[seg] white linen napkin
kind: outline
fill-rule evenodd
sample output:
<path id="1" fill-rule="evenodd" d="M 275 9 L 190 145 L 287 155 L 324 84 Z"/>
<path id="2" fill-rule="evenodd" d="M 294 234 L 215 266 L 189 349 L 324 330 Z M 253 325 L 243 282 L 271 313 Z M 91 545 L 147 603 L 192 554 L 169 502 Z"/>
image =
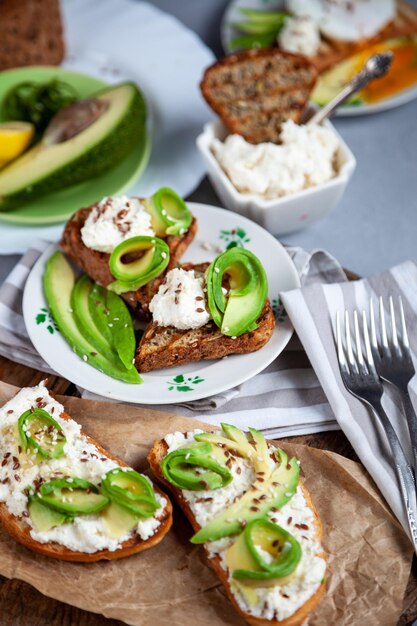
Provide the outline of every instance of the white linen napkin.
<path id="1" fill-rule="evenodd" d="M 333 331 L 336 311 L 355 310 L 368 312 L 370 299 L 382 296 L 387 304 L 390 294 L 394 297 L 401 295 L 403 301 L 407 326 L 414 363 L 417 364 L 417 264 L 408 261 L 384 272 L 359 281 L 330 284 L 306 283 L 302 289 L 281 294 L 281 298 L 325 393 L 338 423 L 346 435 L 362 462 L 373 478 L 397 517 L 408 531 L 405 512 L 386 437 L 381 427 L 366 407 L 346 390 L 340 376 L 335 347 Z M 392 390 L 386 385 L 386 393 L 383 398 L 383 404 L 411 462 L 411 451 L 406 421 L 399 409 L 399 402 Z M 410 387 L 412 396 L 417 393 L 417 379 L 413 378 Z"/>
<path id="2" fill-rule="evenodd" d="M 214 425 L 227 420 L 245 429 L 249 425 L 262 429 L 269 437 L 313 433 L 339 428 L 324 394 L 304 352 L 297 339 L 293 338 L 285 351 L 262 372 L 250 380 L 237 387 L 212 397 L 176 405 L 160 405 L 153 407 L 159 410 L 175 412 L 186 416 L 203 418 Z M 52 373 L 49 367 L 35 350 L 28 337 L 22 315 L 22 301 L 24 285 L 31 268 L 48 244 L 38 241 L 21 259 L 0 288 L 0 354 L 15 361 L 44 372 Z M 345 276 L 335 259 L 320 251 L 310 254 L 298 248 L 293 248 L 289 250 L 303 282 L 336 280 L 345 280 Z M 81 394 L 83 398 L 106 400 L 81 388 Z"/>

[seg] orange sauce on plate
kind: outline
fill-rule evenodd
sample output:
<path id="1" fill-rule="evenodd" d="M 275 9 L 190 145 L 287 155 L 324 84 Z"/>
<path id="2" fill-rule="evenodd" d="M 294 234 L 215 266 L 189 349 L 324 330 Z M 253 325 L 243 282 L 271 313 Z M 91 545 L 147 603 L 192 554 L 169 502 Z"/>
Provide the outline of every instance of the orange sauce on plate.
<path id="1" fill-rule="evenodd" d="M 373 103 L 394 95 L 412 86 L 417 83 L 417 40 L 405 40 L 394 44 L 387 42 L 376 45 L 366 49 L 358 55 L 358 62 L 354 71 L 359 71 L 363 66 L 368 57 L 375 53 L 390 50 L 394 53 L 394 59 L 390 70 L 387 75 L 370 83 L 367 87 L 358 94 L 361 97 L 368 103 Z"/>

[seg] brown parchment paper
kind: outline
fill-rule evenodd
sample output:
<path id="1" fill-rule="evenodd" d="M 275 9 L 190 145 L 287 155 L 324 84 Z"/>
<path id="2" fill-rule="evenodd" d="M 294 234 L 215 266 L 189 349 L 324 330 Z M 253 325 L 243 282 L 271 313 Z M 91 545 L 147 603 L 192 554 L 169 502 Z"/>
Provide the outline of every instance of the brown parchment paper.
<path id="1" fill-rule="evenodd" d="M 204 560 L 203 551 L 189 543 L 190 527 L 180 511 L 175 507 L 173 529 L 158 546 L 140 554 L 116 561 L 87 564 L 65 563 L 37 555 L 16 543 L 0 528 L 0 574 L 26 581 L 47 596 L 137 626 L 217 626 L 223 624 L 243 626 L 244 622 L 233 610 L 216 578 Z M 323 523 L 325 548 L 329 556 L 329 575 L 325 594 L 318 607 L 305 623 L 309 626 L 391 626 L 397 623 L 410 570 L 412 550 L 404 533 L 390 513 L 367 474 L 360 465 L 333 453 L 320 451 L 303 446 L 285 444 L 285 449 L 300 459 L 304 481 L 311 493 Z M 202 423 L 168 414 L 123 405 L 58 397 L 72 417 L 82 424 L 83 429 L 109 450 L 140 471 L 147 468 L 146 455 L 154 440 L 173 430 L 185 431 Z M 17 392 L 15 387 L 0 382 L 0 406 Z"/>

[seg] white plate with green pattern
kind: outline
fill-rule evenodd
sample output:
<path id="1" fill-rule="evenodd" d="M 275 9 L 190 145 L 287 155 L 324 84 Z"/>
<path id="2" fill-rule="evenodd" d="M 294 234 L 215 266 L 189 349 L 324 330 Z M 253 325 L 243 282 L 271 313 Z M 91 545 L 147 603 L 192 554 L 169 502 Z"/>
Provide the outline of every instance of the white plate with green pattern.
<path id="1" fill-rule="evenodd" d="M 267 273 L 269 285 L 269 295 L 276 317 L 276 327 L 270 341 L 258 351 L 250 354 L 229 356 L 225 359 L 195 362 L 184 366 L 165 369 L 143 374 L 143 384 L 137 385 L 125 383 L 111 378 L 95 369 L 78 357 L 60 334 L 49 315 L 43 291 L 42 282 L 46 261 L 58 246 L 54 243 L 43 253 L 33 268 L 26 282 L 23 301 L 23 314 L 29 336 L 36 349 L 49 366 L 61 376 L 91 392 L 110 399 L 133 403 L 154 404 L 168 404 L 200 399 L 223 392 L 244 382 L 264 369 L 283 351 L 293 332 L 293 328 L 280 303 L 279 292 L 299 287 L 299 277 L 292 261 L 283 246 L 269 233 L 253 222 L 230 211 L 202 204 L 189 203 L 189 208 L 198 220 L 198 235 L 181 260 L 196 263 L 213 260 L 223 249 L 236 245 L 249 249 L 259 257 Z"/>

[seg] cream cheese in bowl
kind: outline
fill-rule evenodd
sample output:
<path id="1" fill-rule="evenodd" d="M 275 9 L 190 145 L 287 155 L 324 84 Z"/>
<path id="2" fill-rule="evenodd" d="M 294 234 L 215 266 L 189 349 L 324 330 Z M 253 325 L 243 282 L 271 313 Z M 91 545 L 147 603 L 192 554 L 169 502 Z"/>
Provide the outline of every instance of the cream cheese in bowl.
<path id="1" fill-rule="evenodd" d="M 239 135 L 230 135 L 223 141 L 213 139 L 212 148 L 214 155 L 236 189 L 242 193 L 254 194 L 268 200 L 285 196 L 325 183 L 337 175 L 337 161 L 336 157 L 339 147 L 338 137 L 330 129 L 320 125 L 297 125 L 291 119 L 282 124 L 281 144 L 265 143 L 252 145 Z"/>

